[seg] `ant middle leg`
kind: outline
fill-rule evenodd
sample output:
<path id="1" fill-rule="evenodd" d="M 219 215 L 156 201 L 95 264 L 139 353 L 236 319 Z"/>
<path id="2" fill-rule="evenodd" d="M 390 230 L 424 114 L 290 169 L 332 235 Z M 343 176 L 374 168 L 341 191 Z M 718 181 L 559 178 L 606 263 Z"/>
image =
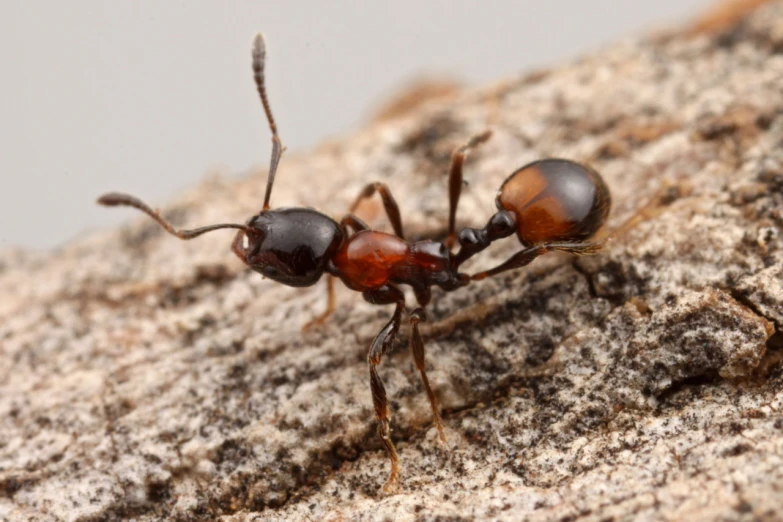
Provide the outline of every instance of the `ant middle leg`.
<path id="1" fill-rule="evenodd" d="M 365 186 L 351 206 L 349 212 L 354 213 L 362 201 L 371 197 L 377 192 L 381 197 L 385 211 L 393 228 L 396 235 L 401 238 L 404 238 L 401 216 L 398 205 L 387 185 L 376 181 Z"/>
<path id="2" fill-rule="evenodd" d="M 415 364 L 420 373 L 423 385 L 427 394 L 430 404 L 433 416 L 433 421 L 438 431 L 441 442 L 445 444 L 447 441 L 445 435 L 442 418 L 439 409 L 437 398 L 432 390 L 426 373 L 424 344 L 419 331 L 418 323 L 426 321 L 426 313 L 424 308 L 417 308 L 411 313 L 410 322 L 412 328 L 411 345 L 411 349 Z"/>
<path id="3" fill-rule="evenodd" d="M 463 166 L 468 151 L 472 148 L 488 140 L 491 136 L 491 131 L 487 130 L 480 134 L 476 135 L 471 138 L 463 145 L 459 147 L 453 152 L 449 172 L 449 205 L 448 234 L 446 242 L 447 247 L 450 251 L 456 240 L 456 213 L 462 189 L 463 179 Z"/>
<path id="4" fill-rule="evenodd" d="M 393 316 L 381 330 L 372 342 L 368 355 L 371 389 L 375 412 L 378 423 L 378 433 L 390 459 L 391 467 L 388 479 L 383 487 L 384 491 L 390 492 L 397 482 L 400 472 L 399 458 L 394 444 L 391 438 L 388 401 L 385 388 L 376 368 L 381 362 L 382 357 L 389 349 L 400 327 L 401 319 L 405 304 L 404 295 L 400 289 L 393 285 L 387 285 L 378 289 L 363 291 L 363 298 L 373 304 L 395 304 L 396 306 Z"/>
<path id="5" fill-rule="evenodd" d="M 522 267 L 530 263 L 539 256 L 551 251 L 561 251 L 579 255 L 589 255 L 597 252 L 603 247 L 604 241 L 594 242 L 571 243 L 567 242 L 557 243 L 546 243 L 523 249 L 512 256 L 508 260 L 489 270 L 477 273 L 470 276 L 471 280 L 481 280 L 498 274 L 506 271 Z"/>

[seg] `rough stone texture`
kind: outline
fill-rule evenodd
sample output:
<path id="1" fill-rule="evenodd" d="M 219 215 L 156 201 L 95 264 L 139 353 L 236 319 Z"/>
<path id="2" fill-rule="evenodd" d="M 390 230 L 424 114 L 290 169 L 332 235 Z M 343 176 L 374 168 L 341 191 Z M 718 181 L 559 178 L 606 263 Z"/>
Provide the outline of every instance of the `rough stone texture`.
<path id="1" fill-rule="evenodd" d="M 495 136 L 469 160 L 460 223 L 478 227 L 490 216 L 496 187 L 516 166 L 550 154 L 588 160 L 603 173 L 614 195 L 613 240 L 600 255 L 588 258 L 548 255 L 527 268 L 448 294 L 436 292 L 426 335 L 430 376 L 445 408 L 449 448 L 439 446 L 424 393 L 406 350 L 407 331 L 380 370 L 392 398 L 394 432 L 404 467 L 399 495 L 381 494 L 389 464 L 375 435 L 365 355 L 368 344 L 392 311 L 364 303 L 359 294 L 340 290 L 338 311 L 323 327 L 302 333 L 299 329 L 325 306 L 323 287 L 292 290 L 247 272 L 228 251 L 229 231 L 181 243 L 141 216 L 122 229 L 93 234 L 53 252 L 4 251 L 0 262 L 0 520 L 475 520 L 779 520 L 783 515 L 783 234 L 783 2 L 768 2 L 754 11 L 702 22 L 691 30 L 624 42 L 560 67 L 434 101 L 309 153 L 285 156 L 273 200 L 274 205 L 306 204 L 340 215 L 367 180 L 388 181 L 401 203 L 408 230 L 414 235 L 442 235 L 447 202 L 445 173 L 451 149 L 489 125 Z M 264 186 L 262 171 L 244 180 L 208 179 L 166 207 L 165 214 L 177 223 L 194 225 L 246 218 L 258 209 Z M 517 247 L 511 239 L 477 258 L 472 268 L 500 261 Z M 362 215 L 383 228 L 380 204 L 364 205 Z"/>

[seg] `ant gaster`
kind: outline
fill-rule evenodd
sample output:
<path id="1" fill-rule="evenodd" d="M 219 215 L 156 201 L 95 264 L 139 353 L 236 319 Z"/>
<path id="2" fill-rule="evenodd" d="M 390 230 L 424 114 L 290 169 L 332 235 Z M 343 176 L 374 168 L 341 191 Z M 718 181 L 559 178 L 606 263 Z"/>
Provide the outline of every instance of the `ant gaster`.
<path id="1" fill-rule="evenodd" d="M 391 437 L 389 408 L 386 391 L 376 368 L 400 329 L 406 300 L 399 285 L 409 285 L 413 289 L 418 306 L 409 315 L 412 355 L 430 403 L 434 422 L 441 440 L 446 441 L 437 399 L 430 386 L 425 369 L 425 351 L 418 324 L 426 320 L 425 307 L 430 301 L 433 285 L 450 292 L 476 281 L 527 265 L 539 256 L 551 251 L 561 251 L 577 254 L 593 254 L 601 248 L 603 242 L 589 241 L 605 221 L 610 210 L 610 194 L 599 173 L 586 166 L 565 159 L 543 159 L 524 166 L 513 172 L 501 186 L 496 201 L 497 211 L 483 228 L 464 228 L 456 235 L 455 218 L 463 182 L 463 164 L 468 151 L 489 138 L 489 132 L 475 136 L 453 152 L 449 174 L 449 201 L 448 236 L 445 242 L 427 240 L 411 242 L 405 240 L 399 208 L 386 183 L 370 183 L 363 189 L 345 217 L 339 222 L 311 208 L 270 209 L 270 197 L 283 149 L 266 94 L 264 72 L 266 48 L 260 33 L 255 38 L 252 50 L 252 66 L 256 85 L 272 135 L 272 151 L 264 202 L 261 211 L 243 224 L 218 224 L 190 230 L 176 229 L 142 201 L 126 194 L 112 193 L 102 196 L 98 201 L 101 205 L 134 207 L 149 215 L 169 233 L 186 240 L 217 229 L 230 228 L 239 230 L 232 245 L 233 252 L 252 269 L 271 279 L 289 286 L 302 287 L 314 285 L 324 274 L 328 274 L 328 309 L 311 323 L 321 323 L 335 308 L 333 277 L 339 277 L 348 288 L 361 292 L 366 301 L 380 305 L 393 304 L 395 308 L 392 316 L 372 342 L 368 354 L 370 384 L 379 434 L 391 462 L 390 474 L 383 489 L 388 490 L 396 484 L 400 471 L 399 459 Z M 498 266 L 470 275 L 458 271 L 461 264 L 498 240 L 516 234 L 523 248 Z M 353 213 L 362 200 L 378 192 L 395 234 L 373 231 Z M 452 251 L 457 241 L 460 249 Z"/>

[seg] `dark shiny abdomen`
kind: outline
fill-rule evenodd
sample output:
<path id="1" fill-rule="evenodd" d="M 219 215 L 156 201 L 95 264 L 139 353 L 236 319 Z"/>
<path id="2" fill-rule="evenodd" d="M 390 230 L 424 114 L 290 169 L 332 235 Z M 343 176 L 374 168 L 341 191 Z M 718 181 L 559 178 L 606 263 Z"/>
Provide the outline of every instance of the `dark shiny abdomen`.
<path id="1" fill-rule="evenodd" d="M 515 214 L 517 221 L 517 235 L 521 242 L 528 245 L 553 242 L 579 242 L 590 238 L 603 224 L 609 212 L 611 201 L 609 191 L 599 174 L 591 168 L 568 160 L 556 159 L 546 159 L 531 163 L 519 169 L 509 176 L 501 187 L 496 203 L 499 209 L 507 210 Z"/>

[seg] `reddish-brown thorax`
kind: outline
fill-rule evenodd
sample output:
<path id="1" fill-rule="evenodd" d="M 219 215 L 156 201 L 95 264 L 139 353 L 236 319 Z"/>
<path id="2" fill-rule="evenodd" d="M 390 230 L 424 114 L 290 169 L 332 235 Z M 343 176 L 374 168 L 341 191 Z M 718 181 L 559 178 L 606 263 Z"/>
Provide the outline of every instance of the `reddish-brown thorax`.
<path id="1" fill-rule="evenodd" d="M 386 233 L 366 230 L 361 231 L 346 239 L 339 248 L 332 260 L 335 275 L 339 276 L 349 288 L 360 291 L 377 289 L 389 283 L 408 284 L 415 287 L 432 285 L 451 279 L 450 262 L 450 254 L 442 243 L 430 241 L 410 243 L 396 236 Z"/>

